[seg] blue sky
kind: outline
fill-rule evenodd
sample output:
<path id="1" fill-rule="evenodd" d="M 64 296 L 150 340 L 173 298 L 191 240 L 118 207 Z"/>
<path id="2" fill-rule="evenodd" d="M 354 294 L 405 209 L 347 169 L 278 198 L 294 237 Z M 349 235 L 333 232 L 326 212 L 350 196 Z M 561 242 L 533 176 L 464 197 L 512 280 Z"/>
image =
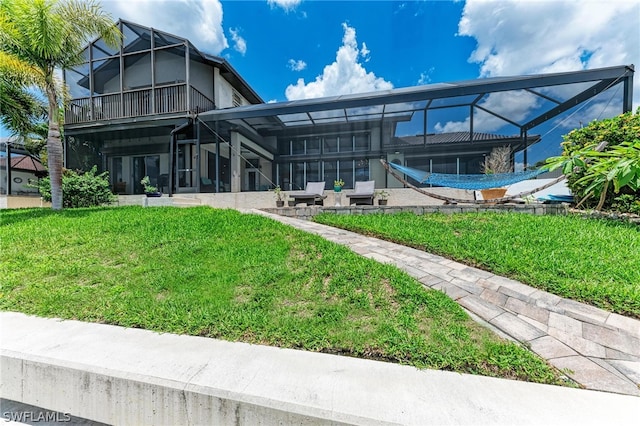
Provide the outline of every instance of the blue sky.
<path id="1" fill-rule="evenodd" d="M 636 0 L 573 0 L 423 1 L 223 0 L 103 0 L 103 6 L 116 18 L 122 18 L 189 38 L 201 51 L 225 57 L 266 101 L 351 93 L 484 77 L 567 71 L 640 62 L 640 2 Z M 636 106 L 640 97 L 640 84 L 636 84 Z"/>
<path id="2" fill-rule="evenodd" d="M 102 6 L 116 19 L 121 18 L 187 38 L 201 51 L 226 58 L 266 102 L 354 93 L 487 77 L 558 72 L 631 64 L 640 65 L 640 0 L 510 0 L 414 1 L 232 0 L 102 0 Z M 620 104 L 600 99 L 558 128 L 551 144 L 556 148 L 550 154 L 558 153 L 559 136 L 579 124 L 620 114 Z M 531 99 L 526 96 L 512 98 L 505 102 L 496 96 L 492 102 L 526 117 L 532 113 Z M 514 130 L 497 127 L 491 120 L 478 117 L 474 129 L 511 135 Z M 442 121 L 438 131 L 454 131 L 464 128 L 464 122 Z M 634 90 L 634 109 L 640 106 L 640 80 L 636 78 Z M 535 129 L 542 134 L 547 129 Z"/>
<path id="3" fill-rule="evenodd" d="M 234 49 L 235 43 L 230 39 L 230 48 L 222 52 L 265 100 L 285 100 L 287 87 L 302 78 L 307 84 L 323 73 L 325 67 L 335 62 L 338 49 L 342 47 L 345 28 L 353 30 L 359 55 L 359 62 L 366 71 L 396 87 L 412 86 L 431 81 L 449 81 L 476 77 L 480 71 L 478 65 L 467 62 L 468 54 L 473 50 L 475 43 L 472 37 L 455 37 L 464 2 L 405 3 L 394 1 L 313 1 L 301 3 L 296 9 L 289 11 L 257 1 L 223 1 L 224 21 L 246 41 L 247 49 L 244 55 Z M 305 68 L 297 71 L 294 64 Z"/>

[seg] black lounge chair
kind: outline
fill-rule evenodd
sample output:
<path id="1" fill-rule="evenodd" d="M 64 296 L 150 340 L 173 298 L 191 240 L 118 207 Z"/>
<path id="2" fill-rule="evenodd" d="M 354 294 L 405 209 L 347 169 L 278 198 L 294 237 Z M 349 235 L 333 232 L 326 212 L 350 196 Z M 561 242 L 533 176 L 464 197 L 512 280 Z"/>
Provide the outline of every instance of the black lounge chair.
<path id="1" fill-rule="evenodd" d="M 375 181 L 359 181 L 355 182 L 354 192 L 346 195 L 349 199 L 349 205 L 353 204 L 360 205 L 373 205 L 375 185 Z"/>
<path id="2" fill-rule="evenodd" d="M 327 197 L 323 194 L 325 186 L 325 182 L 308 182 L 306 186 L 305 191 L 300 193 L 293 193 L 288 195 L 294 200 L 294 206 L 301 203 L 306 203 L 307 206 L 312 205 L 324 205 L 324 199 Z"/>

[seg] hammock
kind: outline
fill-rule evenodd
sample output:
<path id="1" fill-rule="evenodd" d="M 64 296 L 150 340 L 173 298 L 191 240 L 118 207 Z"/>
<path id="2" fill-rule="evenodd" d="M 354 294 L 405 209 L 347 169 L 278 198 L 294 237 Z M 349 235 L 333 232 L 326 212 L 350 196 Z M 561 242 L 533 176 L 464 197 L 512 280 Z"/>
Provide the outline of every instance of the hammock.
<path id="1" fill-rule="evenodd" d="M 435 193 L 426 189 L 416 187 L 406 180 L 399 174 L 395 170 L 398 165 L 393 164 L 394 168 L 390 167 L 391 163 L 389 163 L 383 159 L 379 159 L 383 166 L 391 175 L 410 188 L 429 197 L 445 201 L 445 204 L 467 203 L 482 204 L 492 204 L 530 195 L 543 189 L 545 189 L 565 179 L 566 175 L 563 175 L 542 186 L 516 194 L 497 199 L 477 200 L 464 199 L 447 196 Z M 420 171 L 423 178 L 429 174 L 423 171 Z M 475 177 L 476 179 L 482 175 L 466 175 Z M 491 185 L 495 186 L 497 185 L 494 181 Z M 409 169 L 401 166 L 400 166 L 402 169 Z M 541 173 L 538 169 L 537 174 Z"/>
<path id="2" fill-rule="evenodd" d="M 543 168 L 527 171 L 511 173 L 485 174 L 464 174 L 460 175 L 436 173 L 431 173 L 421 170 L 407 167 L 393 163 L 388 163 L 390 167 L 422 184 L 432 184 L 430 185 L 470 190 L 479 190 L 507 186 L 515 183 L 533 178 L 545 172 Z"/>

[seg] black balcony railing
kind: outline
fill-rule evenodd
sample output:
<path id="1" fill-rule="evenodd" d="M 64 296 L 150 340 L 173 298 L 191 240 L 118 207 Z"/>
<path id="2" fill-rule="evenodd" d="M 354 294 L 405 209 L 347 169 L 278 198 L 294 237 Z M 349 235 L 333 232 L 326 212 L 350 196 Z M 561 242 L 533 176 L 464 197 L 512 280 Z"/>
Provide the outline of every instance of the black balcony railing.
<path id="1" fill-rule="evenodd" d="M 214 102 L 199 91 L 193 87 L 189 87 L 190 91 L 190 106 L 187 101 L 187 85 L 183 83 L 159 87 L 133 90 L 117 93 L 74 99 L 70 101 L 65 112 L 65 124 L 74 124 L 105 120 L 140 117 L 158 114 L 164 114 L 186 112 L 193 112 L 197 113 L 214 109 Z"/>

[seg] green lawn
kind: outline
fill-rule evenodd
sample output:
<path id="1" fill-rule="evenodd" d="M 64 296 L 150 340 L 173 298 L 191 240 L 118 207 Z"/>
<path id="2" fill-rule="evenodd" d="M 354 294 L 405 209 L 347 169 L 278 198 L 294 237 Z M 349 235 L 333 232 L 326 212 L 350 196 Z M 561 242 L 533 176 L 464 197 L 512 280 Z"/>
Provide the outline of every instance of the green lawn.
<path id="1" fill-rule="evenodd" d="M 65 210 L 57 213 L 44 209 L 0 211 L 0 309 L 51 317 L 69 318 L 157 330 L 378 359 L 423 367 L 473 373 L 547 383 L 563 383 L 558 373 L 523 347 L 502 340 L 469 319 L 458 305 L 438 291 L 427 291 L 411 277 L 393 267 L 362 258 L 343 247 L 259 216 L 243 215 L 232 210 L 121 207 L 117 208 Z"/>
<path id="2" fill-rule="evenodd" d="M 428 214 L 419 216 L 411 214 L 347 216 L 326 214 L 316 217 L 316 221 L 379 237 L 430 252 L 506 276 L 558 295 L 580 301 L 628 316 L 640 318 L 640 227 L 634 224 L 602 219 L 590 219 L 579 216 L 537 216 L 519 213 L 480 213 L 476 214 Z"/>

